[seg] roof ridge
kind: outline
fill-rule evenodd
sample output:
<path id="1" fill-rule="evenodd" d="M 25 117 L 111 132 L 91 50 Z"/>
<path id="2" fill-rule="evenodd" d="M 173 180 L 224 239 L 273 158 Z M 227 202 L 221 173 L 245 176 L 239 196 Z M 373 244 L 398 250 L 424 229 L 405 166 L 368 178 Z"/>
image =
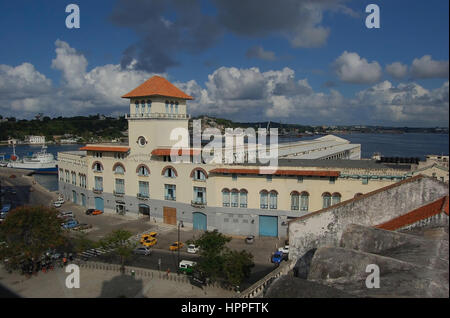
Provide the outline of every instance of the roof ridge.
<path id="1" fill-rule="evenodd" d="M 443 196 L 443 197 L 423 205 L 400 216 L 394 218 L 381 224 L 375 226 L 375 228 L 383 229 L 388 230 L 396 230 L 405 226 L 410 225 L 438 214 L 442 213 L 445 205 L 448 200 L 448 196 Z M 442 202 L 442 204 L 438 203 Z"/>

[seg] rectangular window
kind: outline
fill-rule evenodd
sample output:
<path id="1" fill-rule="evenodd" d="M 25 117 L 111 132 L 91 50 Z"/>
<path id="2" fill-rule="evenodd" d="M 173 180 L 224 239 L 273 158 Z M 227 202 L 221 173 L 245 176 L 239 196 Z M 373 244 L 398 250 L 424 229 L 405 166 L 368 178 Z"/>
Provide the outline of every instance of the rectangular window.
<path id="1" fill-rule="evenodd" d="M 299 208 L 299 198 L 298 194 L 296 194 L 291 196 L 291 209 L 294 210 L 298 210 Z"/>
<path id="2" fill-rule="evenodd" d="M 103 178 L 101 177 L 97 177 L 96 175 L 95 180 L 95 190 L 97 190 L 102 191 L 103 189 Z"/>
<path id="3" fill-rule="evenodd" d="M 364 185 L 368 184 L 368 179 L 369 178 L 366 177 L 362 178 L 362 184 L 366 184 Z"/>
<path id="4" fill-rule="evenodd" d="M 266 193 L 261 193 L 260 196 L 260 208 L 263 209 L 267 209 L 268 207 L 268 194 Z"/>
<path id="5" fill-rule="evenodd" d="M 298 176 L 297 179 L 298 183 L 303 183 L 303 176 Z"/>
<path id="6" fill-rule="evenodd" d="M 243 208 L 247 208 L 247 192 L 242 192 L 244 191 L 240 192 L 240 207 Z"/>
<path id="7" fill-rule="evenodd" d="M 139 181 L 139 196 L 141 197 L 148 198 L 149 196 L 149 182 Z"/>
<path id="8" fill-rule="evenodd" d="M 176 186 L 174 185 L 167 185 L 166 183 L 165 188 L 165 199 L 167 200 L 171 200 L 175 201 L 176 199 Z"/>
<path id="9" fill-rule="evenodd" d="M 225 207 L 229 207 L 230 205 L 230 193 L 227 191 L 223 191 L 222 194 L 223 206 Z"/>
<path id="10" fill-rule="evenodd" d="M 194 187 L 194 194 L 193 192 L 194 198 L 194 203 L 201 204 L 206 204 L 206 188 L 202 187 Z"/>
<path id="11" fill-rule="evenodd" d="M 272 175 L 267 175 L 266 178 L 268 182 L 271 182 L 272 180 Z"/>
<path id="12" fill-rule="evenodd" d="M 329 182 L 331 184 L 335 184 L 335 179 L 337 178 L 333 177 L 330 177 Z"/>
<path id="13" fill-rule="evenodd" d="M 237 181 L 237 174 L 232 174 L 232 179 L 233 181 Z"/>
<path id="14" fill-rule="evenodd" d="M 231 194 L 231 206 L 234 207 L 238 207 L 239 205 L 239 193 L 236 191 L 232 191 Z"/>
<path id="15" fill-rule="evenodd" d="M 124 194 L 125 192 L 125 188 L 124 179 L 115 179 L 115 192 L 118 194 Z"/>
<path id="16" fill-rule="evenodd" d="M 305 194 L 302 194 L 300 197 L 300 207 L 301 211 L 308 211 L 309 199 L 309 195 Z"/>

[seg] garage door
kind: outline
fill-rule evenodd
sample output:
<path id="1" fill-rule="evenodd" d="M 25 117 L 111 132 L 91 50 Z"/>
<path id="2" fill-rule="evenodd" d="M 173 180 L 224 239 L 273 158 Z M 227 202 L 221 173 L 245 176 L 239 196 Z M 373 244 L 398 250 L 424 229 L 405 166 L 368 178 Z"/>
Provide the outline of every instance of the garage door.
<path id="1" fill-rule="evenodd" d="M 169 224 L 176 225 L 177 220 L 176 219 L 176 208 L 164 207 L 163 209 L 163 213 L 164 223 Z"/>
<path id="2" fill-rule="evenodd" d="M 95 200 L 95 209 L 99 209 L 98 210 L 104 211 L 104 202 L 103 198 L 100 197 L 96 197 Z"/>
<path id="3" fill-rule="evenodd" d="M 198 212 L 194 212 L 193 215 L 193 224 L 194 230 L 199 230 L 206 231 L 207 229 L 207 217 L 205 214 Z"/>
<path id="4" fill-rule="evenodd" d="M 277 237 L 278 235 L 278 217 L 276 216 L 259 216 L 259 235 L 262 236 L 266 236 Z"/>

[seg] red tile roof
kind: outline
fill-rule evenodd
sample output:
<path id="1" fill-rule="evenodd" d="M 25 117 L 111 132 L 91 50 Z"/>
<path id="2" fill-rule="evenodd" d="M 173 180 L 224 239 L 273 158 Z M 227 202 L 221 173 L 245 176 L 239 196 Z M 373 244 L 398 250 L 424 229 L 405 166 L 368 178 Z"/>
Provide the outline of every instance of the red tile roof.
<path id="1" fill-rule="evenodd" d="M 375 226 L 377 228 L 388 230 L 394 230 L 413 224 L 417 222 L 428 218 L 445 211 L 446 207 L 447 209 L 446 215 L 448 212 L 448 196 L 445 196 L 431 203 L 427 204 L 412 211 L 382 224 Z"/>
<path id="2" fill-rule="evenodd" d="M 78 150 L 94 151 L 113 152 L 127 152 L 131 149 L 128 147 L 110 146 L 86 146 L 81 148 Z"/>
<path id="3" fill-rule="evenodd" d="M 122 96 L 122 98 L 144 97 L 149 96 L 160 96 L 178 98 L 192 101 L 193 97 L 186 94 L 164 78 L 159 76 L 154 76 L 139 86 L 128 93 Z"/>
<path id="4" fill-rule="evenodd" d="M 309 170 L 276 170 L 272 173 L 264 171 L 264 168 L 260 169 L 243 169 L 221 168 L 217 168 L 210 171 L 210 173 L 214 173 L 225 174 L 223 173 L 232 174 L 249 174 L 256 175 L 260 174 L 263 175 L 270 174 L 274 175 L 297 176 L 315 176 L 334 177 L 338 177 L 341 173 L 338 171 L 331 171 Z"/>
<path id="5" fill-rule="evenodd" d="M 187 149 L 178 149 L 178 153 L 176 149 L 172 150 L 174 151 L 174 155 L 179 155 L 177 156 L 184 155 L 197 155 L 201 154 L 201 150 L 197 149 L 189 149 L 185 148 Z M 157 156 L 169 156 L 171 155 L 172 149 L 168 149 L 164 148 L 165 149 L 159 148 L 152 150 L 151 154 Z"/>

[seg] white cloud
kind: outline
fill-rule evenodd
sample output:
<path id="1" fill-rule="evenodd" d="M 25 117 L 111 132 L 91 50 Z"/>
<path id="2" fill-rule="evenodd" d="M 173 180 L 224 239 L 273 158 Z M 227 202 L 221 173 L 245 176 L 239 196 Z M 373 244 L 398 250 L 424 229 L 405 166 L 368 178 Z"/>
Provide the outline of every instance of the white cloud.
<path id="1" fill-rule="evenodd" d="M 356 84 L 367 84 L 374 83 L 380 80 L 382 75 L 382 71 L 381 67 L 378 62 L 374 61 L 370 63 L 364 58 L 362 58 L 356 53 L 344 51 L 341 56 L 337 58 L 333 64 L 333 67 L 338 77 L 344 82 Z"/>
<path id="2" fill-rule="evenodd" d="M 408 67 L 400 62 L 395 62 L 386 66 L 386 72 L 394 78 L 397 79 L 399 79 L 403 78 L 407 75 L 408 71 Z"/>
<path id="3" fill-rule="evenodd" d="M 411 73 L 413 77 L 417 79 L 436 78 L 449 78 L 449 61 L 439 61 L 433 60 L 431 55 L 425 55 L 419 59 L 414 59 L 411 68 Z"/>

